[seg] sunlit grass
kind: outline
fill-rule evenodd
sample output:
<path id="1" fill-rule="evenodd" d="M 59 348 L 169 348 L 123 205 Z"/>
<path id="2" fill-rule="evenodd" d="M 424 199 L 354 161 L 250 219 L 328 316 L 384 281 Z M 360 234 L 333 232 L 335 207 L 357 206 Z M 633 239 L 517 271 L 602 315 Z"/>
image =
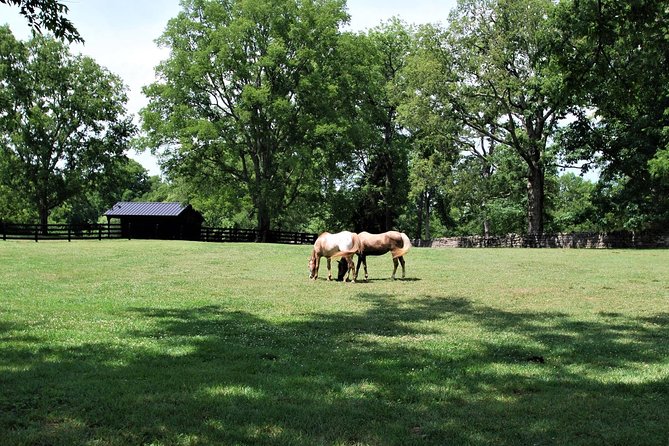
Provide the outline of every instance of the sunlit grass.
<path id="1" fill-rule="evenodd" d="M 669 251 L 485 249 L 413 249 L 407 256 L 407 280 L 390 281 L 392 263 L 389 257 L 368 258 L 370 281 L 362 284 L 307 279 L 308 246 L 110 240 L 71 242 L 0 242 L 0 437 L 2 444 L 171 445 L 222 444 L 328 445 L 485 444 L 668 444 L 669 432 Z M 327 277 L 323 261 L 320 278 Z"/>

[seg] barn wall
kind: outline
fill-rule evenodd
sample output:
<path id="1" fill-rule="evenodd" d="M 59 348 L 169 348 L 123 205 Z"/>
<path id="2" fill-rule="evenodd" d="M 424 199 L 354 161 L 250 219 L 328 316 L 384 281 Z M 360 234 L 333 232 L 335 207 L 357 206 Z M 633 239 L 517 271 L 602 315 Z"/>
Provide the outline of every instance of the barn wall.
<path id="1" fill-rule="evenodd" d="M 158 239 L 195 240 L 200 240 L 200 229 L 201 223 L 190 221 L 188 219 L 180 217 L 121 217 L 122 234 L 124 238 Z"/>

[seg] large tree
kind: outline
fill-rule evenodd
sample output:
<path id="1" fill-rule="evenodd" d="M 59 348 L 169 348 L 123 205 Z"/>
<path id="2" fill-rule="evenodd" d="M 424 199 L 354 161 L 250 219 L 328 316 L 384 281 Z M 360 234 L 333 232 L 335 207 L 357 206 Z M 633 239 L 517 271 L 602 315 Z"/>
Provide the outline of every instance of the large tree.
<path id="1" fill-rule="evenodd" d="M 282 216 L 301 194 L 313 178 L 314 164 L 327 157 L 324 152 L 331 141 L 337 138 L 337 128 L 323 117 L 335 109 L 340 95 L 335 84 L 330 82 L 332 73 L 331 58 L 336 49 L 340 26 L 347 18 L 343 0 L 232 0 L 226 1 L 184 0 L 182 13 L 170 21 L 159 43 L 171 51 L 169 58 L 156 68 L 161 80 L 144 89 L 151 102 L 141 113 L 153 149 L 162 150 L 169 174 L 230 195 L 239 194 L 240 201 L 249 196 L 257 221 L 257 228 L 263 233 L 272 228 L 273 221 Z"/>
<path id="2" fill-rule="evenodd" d="M 87 57 L 71 55 L 64 43 L 37 35 L 26 43 L 16 40 L 7 26 L 0 30 L 0 78 L 3 84 L 0 90 L 0 149 L 5 172 L 12 171 L 12 178 L 4 178 L 2 182 L 10 185 L 15 193 L 30 200 L 39 217 L 40 224 L 46 225 L 51 210 L 82 192 L 106 173 L 106 168 L 124 155 L 135 128 L 125 109 L 126 97 L 125 88 L 119 77 L 109 72 Z"/>
<path id="3" fill-rule="evenodd" d="M 364 135 L 354 153 L 355 161 L 360 173 L 357 184 L 359 197 L 356 206 L 355 227 L 359 230 L 364 229 L 373 232 L 380 232 L 397 229 L 396 222 L 403 209 L 408 191 L 408 137 L 398 119 L 398 108 L 401 102 L 402 83 L 400 74 L 404 67 L 413 44 L 413 30 L 395 17 L 364 34 L 358 35 L 358 43 L 366 53 L 360 61 L 365 74 L 357 88 L 358 116 L 357 122 L 361 127 L 360 134 Z"/>
<path id="4" fill-rule="evenodd" d="M 601 170 L 600 190 L 609 192 L 601 213 L 614 216 L 608 224 L 608 229 L 665 229 L 669 219 L 669 163 L 669 27 L 669 9 L 666 2 L 647 0 L 628 2 L 612 0 L 566 0 L 559 3 L 558 14 L 561 38 L 555 52 L 571 90 L 577 93 L 577 104 L 582 107 L 579 119 L 573 122 L 563 141 L 568 156 L 596 160 Z"/>
<path id="5" fill-rule="evenodd" d="M 544 189 L 546 167 L 554 161 L 548 145 L 569 102 L 560 73 L 555 69 L 549 43 L 554 34 L 550 17 L 555 4 L 550 0 L 466 0 L 460 2 L 452 14 L 448 28 L 423 41 L 424 51 L 431 51 L 442 77 L 442 83 L 432 82 L 433 89 L 419 89 L 418 93 L 429 98 L 433 108 L 439 112 L 449 114 L 460 121 L 467 132 L 473 132 L 493 144 L 503 145 L 512 149 L 524 165 L 527 196 L 527 231 L 530 235 L 543 233 L 545 200 Z"/>
<path id="6" fill-rule="evenodd" d="M 410 187 L 408 204 L 404 219 L 412 220 L 416 238 L 432 239 L 433 233 L 433 223 L 452 224 L 449 217 L 450 209 L 450 198 L 449 189 L 452 167 L 458 157 L 458 135 L 461 129 L 459 122 L 433 102 L 434 96 L 419 93 L 428 91 L 433 92 L 437 91 L 443 86 L 444 74 L 439 58 L 434 57 L 432 45 L 424 45 L 426 41 L 434 39 L 435 28 L 429 25 L 420 27 L 414 37 L 413 47 L 398 77 L 402 80 L 403 94 L 398 107 L 398 120 L 410 135 L 409 183 Z M 446 235 L 442 229 L 438 235 Z M 430 50 L 424 50 L 426 46 L 430 46 Z"/>

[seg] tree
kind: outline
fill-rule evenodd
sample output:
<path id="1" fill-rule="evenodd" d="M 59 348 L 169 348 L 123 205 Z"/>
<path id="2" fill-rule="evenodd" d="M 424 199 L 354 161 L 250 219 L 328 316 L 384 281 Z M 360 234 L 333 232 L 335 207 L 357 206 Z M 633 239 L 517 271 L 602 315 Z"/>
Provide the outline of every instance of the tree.
<path id="1" fill-rule="evenodd" d="M 353 151 L 353 165 L 357 172 L 356 179 L 354 227 L 374 232 L 383 232 L 394 228 L 406 202 L 408 190 L 408 177 L 409 137 L 397 118 L 402 97 L 401 74 L 413 44 L 413 30 L 396 18 L 363 34 L 356 35 L 356 44 L 361 57 L 353 63 L 358 66 L 352 69 L 359 74 L 359 83 L 353 88 L 357 96 L 350 98 L 356 106 L 355 120 L 357 127 L 358 140 Z"/>
<path id="2" fill-rule="evenodd" d="M 557 16 L 561 38 L 554 52 L 570 88 L 582 110 L 563 137 L 562 143 L 568 156 L 596 160 L 601 168 L 601 190 L 608 190 L 605 196 L 612 200 L 606 212 L 619 212 L 615 229 L 664 229 L 669 221 L 669 184 L 663 175 L 669 144 L 669 72 L 666 65 L 669 58 L 669 35 L 666 25 L 669 21 L 669 10 L 664 2 L 649 1 L 621 2 L 613 0 L 571 0 L 560 2 Z"/>
<path id="3" fill-rule="evenodd" d="M 90 57 L 72 56 L 62 42 L 36 35 L 27 43 L 17 41 L 6 26 L 0 30 L 0 77 L 4 84 L 0 94 L 0 148 L 3 152 L 3 158 L 14 177 L 22 179 L 20 184 L 12 184 L 15 193 L 31 201 L 42 225 L 47 224 L 51 210 L 84 191 L 95 181 L 106 175 L 106 169 L 118 159 L 123 157 L 135 128 L 125 109 L 125 88 L 119 78 L 98 65 Z"/>
<path id="4" fill-rule="evenodd" d="M 462 123 L 465 128 L 492 142 L 512 148 L 526 166 L 525 178 L 527 195 L 527 232 L 531 234 L 543 233 L 545 199 L 544 192 L 545 170 L 547 164 L 553 163 L 552 154 L 548 151 L 549 141 L 569 102 L 560 73 L 554 69 L 548 43 L 553 35 L 552 22 L 548 19 L 554 6 L 551 0 L 469 0 L 460 2 L 451 17 L 449 27 L 427 43 L 432 45 L 432 53 L 440 65 L 443 82 L 433 84 L 435 88 L 419 92 L 430 99 L 434 108 L 451 115 Z"/>
<path id="5" fill-rule="evenodd" d="M 20 14 L 26 18 L 30 27 L 38 33 L 45 29 L 53 33 L 56 38 L 67 40 L 69 42 L 78 42 L 83 43 L 84 41 L 71 21 L 65 17 L 69 9 L 67 6 L 58 1 L 52 0 L 0 0 L 1 3 L 20 7 Z"/>
<path id="6" fill-rule="evenodd" d="M 410 158 L 409 167 L 410 201 L 404 218 L 415 215 L 416 237 L 430 239 L 433 235 L 432 230 L 435 223 L 441 227 L 441 235 L 445 235 L 445 226 L 455 226 L 450 214 L 452 202 L 452 171 L 460 156 L 461 145 L 459 135 L 462 130 L 462 124 L 449 111 L 441 107 L 433 93 L 440 91 L 445 85 L 443 68 L 440 63 L 444 58 L 434 56 L 442 49 L 437 43 L 440 31 L 429 24 L 419 27 L 413 38 L 413 46 L 399 75 L 403 94 L 398 108 L 398 120 L 410 136 Z"/>
<path id="7" fill-rule="evenodd" d="M 251 201 L 258 228 L 263 234 L 271 228 L 273 221 L 283 215 L 318 178 L 314 177 L 315 165 L 327 156 L 328 145 L 338 131 L 325 116 L 335 111 L 339 93 L 331 80 L 331 56 L 336 50 L 340 24 L 347 19 L 343 0 L 270 0 L 233 0 L 224 2 L 207 0 L 187 0 L 182 3 L 183 11 L 169 23 L 159 43 L 171 50 L 170 58 L 156 68 L 161 80 L 145 88 L 150 104 L 141 112 L 152 148 L 163 150 L 169 175 L 208 185 L 224 194 L 239 194 Z"/>

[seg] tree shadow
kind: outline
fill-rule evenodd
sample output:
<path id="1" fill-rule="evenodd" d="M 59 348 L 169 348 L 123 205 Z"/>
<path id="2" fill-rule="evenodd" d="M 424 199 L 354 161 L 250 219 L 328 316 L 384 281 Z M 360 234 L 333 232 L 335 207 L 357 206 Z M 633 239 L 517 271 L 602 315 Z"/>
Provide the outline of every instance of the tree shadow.
<path id="1" fill-rule="evenodd" d="M 70 444 L 83 438 L 92 443 L 115 444 L 379 444 L 589 444 L 627 444 L 640 443 L 667 444 L 669 389 L 667 362 L 669 355 L 669 316 L 664 313 L 642 319 L 607 313 L 586 322 L 562 313 L 507 312 L 456 297 L 423 296 L 404 303 L 387 294 L 362 293 L 356 297 L 370 306 L 367 311 L 311 314 L 306 319 L 272 323 L 246 311 L 231 311 L 221 306 L 205 306 L 189 309 L 135 308 L 132 315 L 154 326 L 124 334 L 141 348 L 101 343 L 35 350 L 29 338 L 0 351 L 1 416 L 0 435 L 10 443 Z M 472 327 L 478 337 L 447 330 L 449 320 Z M 4 327 L 4 335 L 18 327 Z"/>

